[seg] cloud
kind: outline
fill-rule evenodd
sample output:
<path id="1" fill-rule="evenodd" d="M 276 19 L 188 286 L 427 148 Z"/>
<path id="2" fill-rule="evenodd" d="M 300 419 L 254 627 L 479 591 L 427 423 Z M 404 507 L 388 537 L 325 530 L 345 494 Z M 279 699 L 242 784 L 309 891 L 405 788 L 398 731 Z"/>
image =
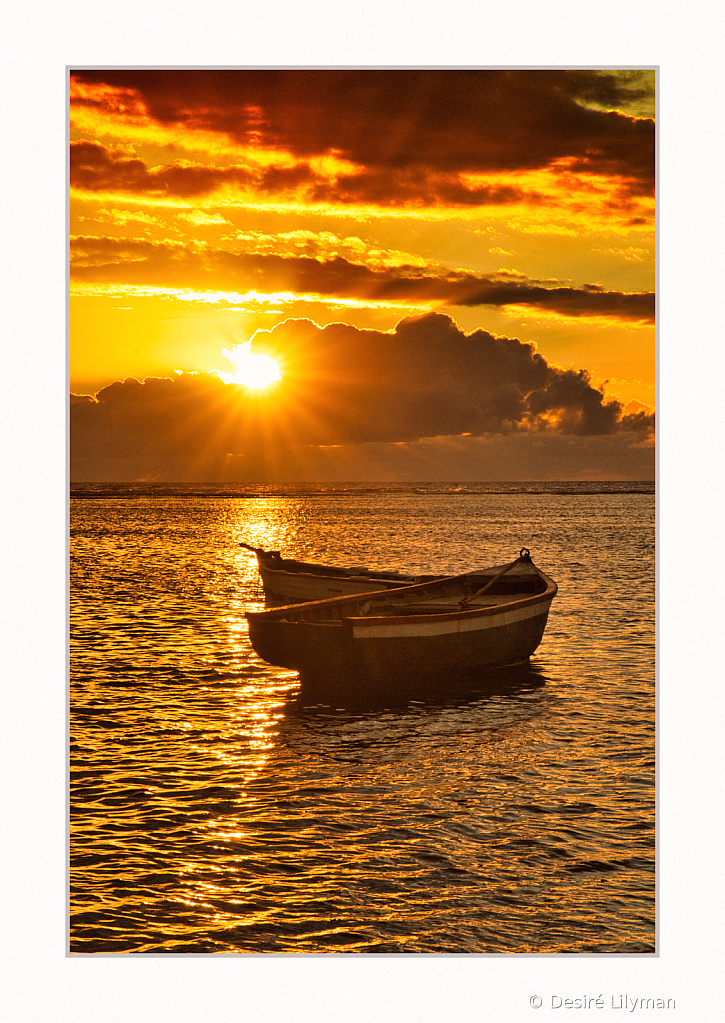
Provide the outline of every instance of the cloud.
<path id="1" fill-rule="evenodd" d="M 319 179 L 307 193 L 307 201 L 337 204 L 353 204 L 372 203 L 382 205 L 414 205 L 458 207 L 499 206 L 526 202 L 538 205 L 549 201 L 539 192 L 513 185 L 493 184 L 472 184 L 454 172 L 433 172 L 428 168 L 367 168 L 356 173 L 337 175 L 335 179 Z"/>
<path id="2" fill-rule="evenodd" d="M 118 119 L 123 105 L 150 124 L 193 132 L 218 133 L 239 146 L 280 150 L 304 161 L 331 153 L 369 172 L 379 184 L 379 172 L 408 172 L 425 167 L 435 174 L 494 172 L 551 167 L 564 160 L 568 166 L 587 174 L 622 176 L 634 191 L 651 192 L 654 173 L 654 121 L 626 114 L 651 93 L 654 75 L 580 70 L 259 70 L 74 71 L 73 105 Z"/>
<path id="3" fill-rule="evenodd" d="M 149 214 L 141 210 L 125 210 L 114 208 L 106 208 L 101 207 L 92 209 L 89 215 L 78 215 L 78 222 L 88 222 L 109 223 L 122 228 L 126 228 L 130 225 L 138 224 L 146 228 L 163 228 L 168 230 L 169 226 L 166 220 L 160 217 Z"/>
<path id="4" fill-rule="evenodd" d="M 550 436 L 576 438 L 614 436 L 625 433 L 643 443 L 652 429 L 652 417 L 641 411 L 624 417 L 622 406 L 591 386 L 588 374 L 553 368 L 530 344 L 478 330 L 467 335 L 448 317 L 438 313 L 402 320 L 392 333 L 358 329 L 340 322 L 321 328 L 308 320 L 289 320 L 254 336 L 254 350 L 272 355 L 282 367 L 283 381 L 268 397 L 253 397 L 240 386 L 223 384 L 214 374 L 180 374 L 174 378 L 125 379 L 102 389 L 95 397 L 75 395 L 71 406 L 72 454 L 76 468 L 150 459 L 185 460 L 187 465 L 207 466 L 231 458 L 249 465 L 288 465 L 291 453 L 307 446 L 419 443 L 421 438 L 528 436 L 533 443 Z"/>
<path id="5" fill-rule="evenodd" d="M 86 140 L 71 142 L 71 184 L 77 191 L 193 201 L 218 195 L 228 201 L 374 208 L 424 216 L 440 210 L 525 209 L 543 221 L 567 221 L 572 232 L 583 224 L 627 228 L 650 224 L 654 178 L 654 121 L 629 115 L 647 96 L 654 78 L 646 73 L 566 71 L 273 71 L 78 72 L 71 80 L 71 115 L 77 132 L 124 140 L 121 149 Z M 166 162 L 153 167 L 127 148 L 130 141 L 167 153 Z M 175 152 L 195 157 L 171 161 Z M 612 102 L 618 109 L 599 108 Z"/>
<path id="6" fill-rule="evenodd" d="M 357 236 L 340 236 L 328 231 L 298 230 L 268 234 L 256 231 L 240 231 L 231 236 L 224 237 L 221 241 L 241 243 L 246 253 L 251 254 L 267 253 L 305 255 L 320 259 L 330 259 L 342 254 L 352 262 L 378 267 L 383 266 L 391 267 L 412 266 L 424 268 L 430 265 L 429 261 L 412 253 L 391 249 L 381 249 L 366 242 Z"/>
<path id="7" fill-rule="evenodd" d="M 130 156 L 124 151 L 115 151 L 93 141 L 81 140 L 70 144 L 70 181 L 73 188 L 98 192 L 121 192 L 162 196 L 168 195 L 185 198 L 203 196 L 226 186 L 249 187 L 255 182 L 255 175 L 249 168 L 236 166 L 215 167 L 202 164 L 176 163 L 149 169 L 142 159 Z"/>
<path id="8" fill-rule="evenodd" d="M 511 280 L 509 270 L 500 275 L 483 276 L 463 271 L 425 273 L 420 266 L 369 267 L 338 256 L 328 260 L 260 253 L 232 252 L 200 245 L 186 246 L 168 241 L 161 243 L 105 237 L 79 236 L 72 238 L 71 275 L 76 282 L 89 284 L 110 283 L 169 288 L 211 288 L 239 293 L 247 289 L 269 294 L 284 292 L 332 298 L 417 304 L 438 303 L 454 306 L 524 306 L 569 317 L 601 317 L 645 323 L 654 320 L 655 305 L 653 293 L 625 293 L 605 290 L 596 285 L 549 287 L 518 275 Z"/>
<path id="9" fill-rule="evenodd" d="M 455 173 L 434 173 L 429 168 L 393 169 L 362 168 L 350 174 L 334 167 L 317 170 L 304 161 L 288 166 L 261 167 L 254 163 L 223 166 L 184 160 L 149 168 L 141 158 L 129 155 L 126 148 L 114 149 L 93 141 L 79 140 L 70 144 L 70 182 L 72 188 L 84 191 L 192 199 L 231 189 L 238 192 L 254 192 L 263 197 L 294 199 L 305 202 L 348 205 L 371 203 L 386 206 L 424 206 L 472 207 L 527 202 L 544 205 L 548 200 L 541 193 L 513 185 L 469 183 Z"/>
<path id="10" fill-rule="evenodd" d="M 219 226 L 228 225 L 231 223 L 219 214 L 209 214 L 200 210 L 196 210 L 189 213 L 179 213 L 178 216 L 182 219 L 187 221 L 197 226 Z"/>
<path id="11" fill-rule="evenodd" d="M 630 246 L 625 249 L 621 248 L 597 248 L 592 251 L 602 252 L 611 255 L 622 256 L 626 261 L 633 262 L 643 262 L 649 254 L 649 250 L 645 248 Z"/>

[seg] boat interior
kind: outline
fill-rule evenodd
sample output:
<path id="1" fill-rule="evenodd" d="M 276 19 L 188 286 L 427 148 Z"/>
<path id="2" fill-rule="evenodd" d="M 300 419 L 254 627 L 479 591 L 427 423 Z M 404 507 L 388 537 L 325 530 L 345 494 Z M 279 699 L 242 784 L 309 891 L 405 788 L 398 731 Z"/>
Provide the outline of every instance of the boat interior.
<path id="1" fill-rule="evenodd" d="M 409 595 L 394 591 L 397 595 L 393 597 L 390 592 L 363 594 L 356 598 L 343 598 L 309 603 L 278 609 L 267 614 L 281 621 L 292 622 L 310 622 L 335 625 L 348 618 L 367 617 L 402 617 L 447 614 L 499 605 L 542 592 L 546 589 L 546 582 L 536 573 L 497 578 L 495 574 L 478 573 L 454 579 L 445 583 L 437 582 L 430 587 L 430 593 L 426 593 L 425 586 L 417 587 Z"/>

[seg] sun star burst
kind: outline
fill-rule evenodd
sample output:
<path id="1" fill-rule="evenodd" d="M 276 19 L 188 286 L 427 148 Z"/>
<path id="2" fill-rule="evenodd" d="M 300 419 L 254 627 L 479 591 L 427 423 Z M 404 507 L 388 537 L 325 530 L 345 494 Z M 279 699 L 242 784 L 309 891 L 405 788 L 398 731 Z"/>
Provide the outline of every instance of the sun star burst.
<path id="1" fill-rule="evenodd" d="M 221 354 L 232 363 L 235 371 L 231 374 L 217 371 L 218 375 L 226 383 L 233 383 L 240 384 L 252 390 L 261 390 L 280 380 L 281 376 L 277 362 L 269 356 L 251 351 L 251 340 L 242 344 L 233 346 L 231 350 L 224 348 Z"/>

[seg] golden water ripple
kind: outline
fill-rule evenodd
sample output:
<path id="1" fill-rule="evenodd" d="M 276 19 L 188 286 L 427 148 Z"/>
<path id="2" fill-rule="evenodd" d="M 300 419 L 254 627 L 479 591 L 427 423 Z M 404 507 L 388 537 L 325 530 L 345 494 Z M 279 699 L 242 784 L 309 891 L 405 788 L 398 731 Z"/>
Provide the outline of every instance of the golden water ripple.
<path id="1" fill-rule="evenodd" d="M 654 756 L 653 501 L 648 494 L 469 494 L 378 492 L 372 489 L 344 502 L 318 495 L 216 499 L 170 497 L 73 502 L 71 729 L 71 951 L 79 953 L 653 952 L 654 948 Z M 261 662 L 248 645 L 243 610 L 262 606 L 253 558 L 237 545 L 240 540 L 321 561 L 451 572 L 503 561 L 525 543 L 560 586 L 544 641 L 529 667 L 489 674 L 464 696 L 426 695 L 418 702 L 369 710 L 303 705 L 296 674 Z"/>

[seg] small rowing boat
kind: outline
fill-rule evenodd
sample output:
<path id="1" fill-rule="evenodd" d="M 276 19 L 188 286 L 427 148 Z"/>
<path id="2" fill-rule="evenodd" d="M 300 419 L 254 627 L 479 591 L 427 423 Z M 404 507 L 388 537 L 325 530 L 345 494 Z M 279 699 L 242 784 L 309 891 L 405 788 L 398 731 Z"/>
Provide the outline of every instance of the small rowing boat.
<path id="1" fill-rule="evenodd" d="M 541 643 L 553 597 L 558 585 L 534 565 L 526 548 L 509 564 L 392 589 L 247 613 L 250 641 L 257 654 L 267 662 L 298 671 L 304 687 L 306 680 L 328 679 L 342 696 L 353 690 L 358 694 L 369 694 L 406 680 L 449 679 L 478 669 L 525 662 Z"/>
<path id="2" fill-rule="evenodd" d="M 259 574 L 262 581 L 266 598 L 272 601 L 281 601 L 288 603 L 316 601 L 338 596 L 351 596 L 378 590 L 396 589 L 417 583 L 436 580 L 444 576 L 406 574 L 395 571 L 378 571 L 358 566 L 340 567 L 315 564 L 282 557 L 279 551 L 269 551 L 240 542 L 242 547 L 253 552 L 257 559 Z"/>

